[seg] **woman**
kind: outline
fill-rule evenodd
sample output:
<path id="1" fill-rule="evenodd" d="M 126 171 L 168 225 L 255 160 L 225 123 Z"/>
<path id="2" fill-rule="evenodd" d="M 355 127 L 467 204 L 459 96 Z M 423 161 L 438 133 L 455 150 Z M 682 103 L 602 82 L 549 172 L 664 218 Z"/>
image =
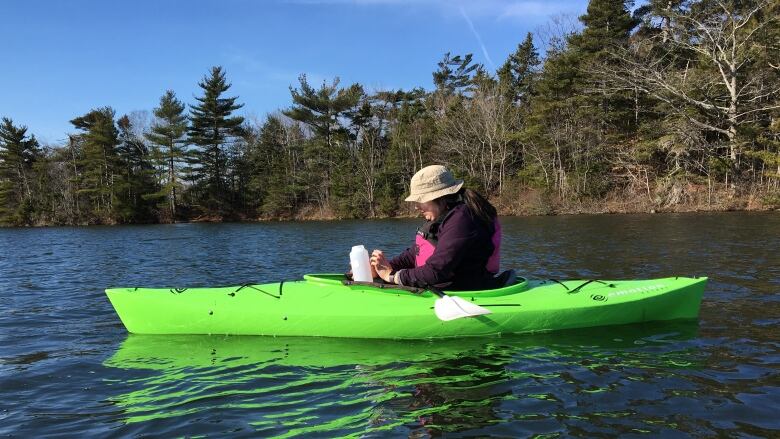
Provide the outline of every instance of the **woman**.
<path id="1" fill-rule="evenodd" d="M 371 264 L 377 275 L 387 282 L 405 286 L 424 287 L 435 286 L 452 290 L 478 290 L 495 288 L 504 283 L 494 278 L 499 268 L 500 226 L 497 219 L 496 209 L 483 197 L 472 190 L 463 188 L 463 181 L 455 179 L 448 169 L 440 165 L 432 165 L 419 170 L 411 179 L 410 194 L 406 201 L 414 202 L 417 209 L 421 211 L 426 221 L 418 230 L 414 247 L 407 249 L 398 256 L 388 261 L 381 250 L 374 250 L 371 257 Z"/>

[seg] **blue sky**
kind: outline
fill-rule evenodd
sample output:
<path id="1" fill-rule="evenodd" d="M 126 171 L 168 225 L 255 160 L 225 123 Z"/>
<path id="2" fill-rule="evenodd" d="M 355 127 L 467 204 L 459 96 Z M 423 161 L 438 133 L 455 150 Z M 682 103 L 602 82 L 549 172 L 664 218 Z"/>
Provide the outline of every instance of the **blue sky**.
<path id="1" fill-rule="evenodd" d="M 315 85 L 338 76 L 343 86 L 357 81 L 370 90 L 422 87 L 432 89 L 432 73 L 445 52 L 456 54 L 474 53 L 474 60 L 494 71 L 529 33 L 549 23 L 551 17 L 563 14 L 575 17 L 585 12 L 587 0 L 550 2 L 514 0 L 192 0 L 186 1 L 4 0 L 0 33 L 4 54 L 0 77 L 0 116 L 12 118 L 17 125 L 24 125 L 44 143 L 60 144 L 73 129 L 68 121 L 97 107 L 112 106 L 119 115 L 136 111 L 152 111 L 166 89 L 173 89 L 184 103 L 194 103 L 193 96 L 200 94 L 196 83 L 215 65 L 223 65 L 233 86 L 228 92 L 246 106 L 239 112 L 248 117 L 263 118 L 266 113 L 290 106 L 289 85 L 297 86 L 297 76 L 304 72 Z"/>

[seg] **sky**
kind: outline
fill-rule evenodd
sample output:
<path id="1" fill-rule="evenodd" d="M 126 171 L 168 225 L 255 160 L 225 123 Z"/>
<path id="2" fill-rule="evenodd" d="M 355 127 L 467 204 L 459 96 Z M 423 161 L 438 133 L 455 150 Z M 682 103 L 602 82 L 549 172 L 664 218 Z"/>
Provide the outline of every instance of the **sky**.
<path id="1" fill-rule="evenodd" d="M 587 0 L 544 1 L 540 0 L 136 0 L 132 1 L 88 0 L 2 0 L 0 35 L 4 54 L 0 63 L 0 117 L 10 117 L 16 125 L 23 125 L 44 144 L 62 144 L 74 130 L 69 121 L 97 107 L 112 106 L 118 116 L 134 112 L 151 112 L 167 89 L 173 90 L 181 101 L 191 105 L 201 93 L 197 84 L 213 66 L 223 66 L 232 85 L 227 94 L 245 105 L 238 113 L 250 119 L 263 119 L 266 114 L 291 107 L 289 86 L 298 87 L 298 75 L 305 74 L 314 87 L 338 77 L 344 87 L 357 81 L 369 91 L 394 89 L 433 88 L 432 73 L 445 53 L 459 54 L 474 53 L 474 60 L 494 73 L 530 31 L 534 33 L 548 26 L 553 16 L 575 18 L 586 11 Z M 535 44 L 542 46 L 535 33 Z"/>

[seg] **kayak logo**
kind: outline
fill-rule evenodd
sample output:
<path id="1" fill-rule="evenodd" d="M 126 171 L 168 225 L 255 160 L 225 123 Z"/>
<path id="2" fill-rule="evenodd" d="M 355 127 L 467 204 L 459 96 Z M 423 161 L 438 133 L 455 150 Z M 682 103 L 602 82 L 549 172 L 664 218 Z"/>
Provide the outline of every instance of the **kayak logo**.
<path id="1" fill-rule="evenodd" d="M 592 296 L 591 294 L 591 299 L 595 300 L 596 301 L 606 301 L 607 299 L 608 298 L 604 296 L 599 294 L 593 294 Z"/>
<path id="2" fill-rule="evenodd" d="M 655 284 L 646 286 L 633 288 L 628 290 L 612 292 L 608 294 L 608 298 L 633 294 L 640 293 L 644 293 L 659 290 L 667 287 L 665 284 Z"/>

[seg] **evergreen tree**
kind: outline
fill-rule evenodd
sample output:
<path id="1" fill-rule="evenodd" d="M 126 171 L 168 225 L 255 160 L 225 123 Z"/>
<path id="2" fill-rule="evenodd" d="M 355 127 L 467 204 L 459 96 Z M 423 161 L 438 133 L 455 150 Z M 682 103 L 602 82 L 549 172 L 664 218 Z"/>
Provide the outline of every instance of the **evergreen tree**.
<path id="1" fill-rule="evenodd" d="M 341 119 L 353 110 L 363 95 L 363 89 L 358 83 L 345 88 L 340 88 L 338 77 L 330 84 L 323 82 L 319 89 L 314 89 L 308 82 L 305 75 L 300 75 L 300 89 L 290 88 L 294 105 L 283 113 L 292 119 L 301 122 L 310 128 L 314 135 L 307 143 L 304 153 L 313 178 L 310 182 L 317 196 L 321 210 L 330 204 L 331 192 L 334 182 L 334 174 L 343 168 L 348 156 L 345 144 L 349 138 L 348 130 L 342 125 Z"/>
<path id="2" fill-rule="evenodd" d="M 508 99 L 522 107 L 527 104 L 533 91 L 533 80 L 540 62 L 538 53 L 534 45 L 530 31 L 523 42 L 519 44 L 515 52 L 511 54 L 506 61 L 497 72 L 500 86 L 505 95 Z"/>
<path id="3" fill-rule="evenodd" d="M 34 136 L 27 136 L 27 127 L 14 125 L 12 120 L 4 117 L 0 124 L 0 223 L 13 224 L 31 224 L 34 207 L 33 202 L 36 195 L 34 183 L 34 165 L 41 155 L 41 151 L 38 143 Z"/>
<path id="4" fill-rule="evenodd" d="M 303 134 L 298 124 L 286 126 L 279 116 L 269 115 L 264 124 L 260 127 L 255 145 L 250 154 L 251 174 L 249 185 L 250 189 L 259 203 L 259 214 L 277 217 L 292 217 L 296 212 L 303 194 L 303 186 L 306 175 L 304 171 L 302 144 Z"/>
<path id="5" fill-rule="evenodd" d="M 247 193 L 248 184 L 251 178 L 251 170 L 250 151 L 252 136 L 249 132 L 249 127 L 245 125 L 241 125 L 242 135 L 229 144 L 226 149 L 227 162 L 226 166 L 227 170 L 227 182 L 229 190 L 230 200 L 230 204 L 235 211 L 242 213 L 246 211 L 248 203 L 253 203 L 253 201 L 247 197 Z"/>
<path id="6" fill-rule="evenodd" d="M 757 115 L 759 128 L 755 130 L 759 135 L 759 140 L 765 148 L 757 154 L 764 170 L 764 174 L 767 178 L 767 186 L 774 191 L 775 205 L 780 205 L 780 60 L 780 47 L 777 43 L 780 39 L 780 0 L 773 0 L 767 7 L 765 11 L 761 11 L 757 20 L 761 23 L 768 23 L 756 45 L 757 59 L 755 66 L 756 75 L 777 91 L 773 94 L 769 94 L 764 98 L 764 102 L 776 105 L 772 111 L 761 112 Z"/>
<path id="7" fill-rule="evenodd" d="M 630 14 L 630 8 L 633 4 L 633 0 L 590 0 L 586 13 L 578 18 L 585 27 L 581 33 L 573 36 L 570 40 L 571 45 L 576 49 L 586 54 L 605 55 L 604 50 L 611 45 L 621 45 L 626 43 L 631 32 L 640 22 Z"/>
<path id="8" fill-rule="evenodd" d="M 604 79 L 594 72 L 593 64 L 609 64 L 614 62 L 610 54 L 613 48 L 627 46 L 632 31 L 640 22 L 630 14 L 629 8 L 634 1 L 616 0 L 590 0 L 586 14 L 578 17 L 585 27 L 581 33 L 573 35 L 570 39 L 570 48 L 578 54 L 575 65 L 580 71 L 579 88 L 588 93 L 588 98 L 583 100 L 581 108 L 596 111 L 602 136 L 619 136 L 615 141 L 620 141 L 620 136 L 625 135 L 636 129 L 636 121 L 634 115 L 634 96 L 624 90 L 614 91 L 609 89 Z"/>
<path id="9" fill-rule="evenodd" d="M 610 90 L 606 85 L 603 77 L 594 73 L 597 66 L 611 61 L 608 51 L 614 47 L 627 44 L 631 31 L 637 22 L 630 15 L 622 0 L 591 0 L 586 13 L 579 20 L 586 26 L 581 32 L 567 36 L 565 45 L 548 51 L 541 74 L 535 82 L 530 114 L 522 136 L 526 149 L 525 154 L 537 157 L 534 162 L 525 160 L 527 167 L 523 172 L 525 178 L 555 189 L 560 198 L 585 196 L 601 197 L 610 189 L 611 183 L 609 176 L 610 163 L 618 149 L 613 146 L 625 141 L 635 128 L 633 113 L 633 100 L 625 90 Z"/>
<path id="10" fill-rule="evenodd" d="M 239 97 L 222 97 L 232 85 L 227 83 L 225 73 L 220 65 L 211 69 L 210 76 L 207 76 L 198 84 L 203 91 L 203 96 L 195 98 L 200 103 L 191 107 L 190 115 L 189 142 L 197 147 L 194 155 L 195 177 L 205 190 L 204 198 L 208 208 L 222 213 L 226 207 L 226 201 L 229 197 L 226 179 L 228 157 L 226 148 L 242 134 L 241 124 L 245 121 L 243 117 L 231 117 L 232 113 L 244 105 L 234 103 Z"/>
<path id="11" fill-rule="evenodd" d="M 491 89 L 492 90 L 498 83 L 497 79 L 493 76 L 485 69 L 483 65 L 479 64 L 472 78 L 471 79 L 471 83 L 472 85 L 470 89 L 471 92 L 477 92 L 481 90 Z"/>
<path id="12" fill-rule="evenodd" d="M 146 138 L 154 145 L 154 154 L 156 158 L 156 165 L 166 169 L 164 183 L 160 195 L 166 198 L 171 219 L 175 221 L 177 213 L 177 190 L 181 192 L 181 186 L 179 182 L 179 169 L 186 157 L 186 151 L 183 145 L 186 141 L 185 136 L 187 129 L 187 118 L 184 114 L 185 105 L 177 99 L 174 91 L 168 90 L 160 99 L 159 106 L 154 109 L 155 120 L 150 133 L 145 134 Z"/>
<path id="13" fill-rule="evenodd" d="M 389 146 L 388 131 L 390 122 L 389 118 L 393 110 L 393 99 L 387 101 L 388 93 L 378 93 L 372 96 L 365 96 L 357 106 L 356 110 L 348 115 L 350 121 L 353 134 L 351 138 L 352 142 L 350 162 L 352 170 L 350 178 L 344 179 L 344 192 L 350 192 L 344 197 L 348 202 L 346 208 L 342 209 L 345 214 L 354 217 L 376 217 L 383 177 L 382 170 L 386 168 L 386 157 Z M 355 191 L 355 186 L 362 190 Z"/>
<path id="14" fill-rule="evenodd" d="M 392 121 L 390 125 L 388 157 L 383 168 L 380 189 L 380 210 L 387 214 L 395 213 L 399 209 L 409 205 L 403 203 L 404 194 L 409 192 L 409 180 L 418 170 L 432 162 L 434 152 L 430 146 L 434 144 L 436 135 L 436 126 L 434 116 L 434 106 L 432 102 L 433 98 L 420 87 L 407 92 L 400 91 L 387 98 L 393 103 L 393 110 L 391 114 Z"/>
<path id="15" fill-rule="evenodd" d="M 525 145 L 523 155 L 533 157 L 533 160 L 522 159 L 525 166 L 520 177 L 528 184 L 553 190 L 561 198 L 579 195 L 590 190 L 582 190 L 577 177 L 585 172 L 592 172 L 592 158 L 604 159 L 598 146 L 604 146 L 600 139 L 600 131 L 595 112 L 587 106 L 588 95 L 584 92 L 583 75 L 578 66 L 581 61 L 580 54 L 568 46 L 548 52 L 542 71 L 535 83 L 535 94 L 531 100 L 531 110 L 525 121 L 522 137 Z"/>
<path id="16" fill-rule="evenodd" d="M 249 211 L 257 214 L 262 215 L 261 208 L 271 188 L 268 183 L 272 175 L 273 169 L 272 163 L 278 154 L 276 150 L 277 145 L 270 141 L 271 145 L 267 145 L 262 142 L 265 132 L 266 127 L 273 122 L 278 122 L 279 131 L 283 131 L 283 126 L 276 116 L 268 115 L 262 126 L 252 125 L 245 127 L 245 140 L 247 144 L 248 151 L 247 156 L 248 180 L 247 187 L 249 202 L 247 207 Z M 281 145 L 277 148 L 281 150 Z M 279 135 L 280 138 L 284 135 Z"/>
<path id="17" fill-rule="evenodd" d="M 284 114 L 307 125 L 314 131 L 315 135 L 324 139 L 330 149 L 335 146 L 335 135 L 345 133 L 345 129 L 339 119 L 348 113 L 358 102 L 363 95 L 363 89 L 358 83 L 346 88 L 339 88 L 340 78 L 335 78 L 331 84 L 323 83 L 317 91 L 309 84 L 305 75 L 301 75 L 299 79 L 300 89 L 290 88 L 293 102 L 293 106 L 288 110 L 284 111 Z"/>
<path id="18" fill-rule="evenodd" d="M 125 115 L 117 120 L 119 130 L 117 151 L 121 173 L 119 189 L 121 203 L 117 211 L 123 222 L 144 222 L 149 221 L 152 215 L 150 202 L 148 200 L 156 198 L 157 186 L 153 178 L 154 172 L 148 148 L 141 137 L 135 133 L 129 117 Z"/>
<path id="19" fill-rule="evenodd" d="M 118 144 L 118 131 L 114 122 L 115 111 L 110 107 L 102 107 L 91 111 L 83 116 L 78 117 L 70 121 L 81 133 L 73 137 L 78 172 L 75 178 L 79 188 L 77 193 L 86 197 L 86 202 L 91 214 L 87 221 L 111 222 L 115 221 L 116 194 L 115 179 L 118 169 L 118 158 L 116 148 Z"/>
<path id="20" fill-rule="evenodd" d="M 438 70 L 433 73 L 433 81 L 436 89 L 447 94 L 460 93 L 468 91 L 468 87 L 472 85 L 472 76 L 481 65 L 472 63 L 473 54 L 469 53 L 462 57 L 459 55 L 452 57 L 449 51 L 438 64 Z"/>

